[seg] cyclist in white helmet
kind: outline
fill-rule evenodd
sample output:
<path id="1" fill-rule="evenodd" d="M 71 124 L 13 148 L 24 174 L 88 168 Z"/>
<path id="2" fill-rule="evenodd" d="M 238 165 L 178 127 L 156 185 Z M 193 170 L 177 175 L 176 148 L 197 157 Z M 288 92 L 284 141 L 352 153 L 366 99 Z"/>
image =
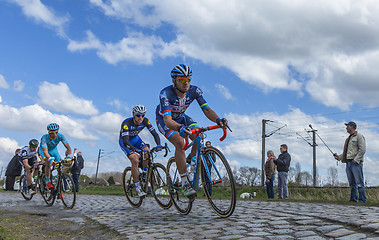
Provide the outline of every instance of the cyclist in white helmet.
<path id="1" fill-rule="evenodd" d="M 139 197 L 145 196 L 147 193 L 143 192 L 139 180 L 139 173 L 138 166 L 146 167 L 147 163 L 140 163 L 140 155 L 143 150 L 149 150 L 147 145 L 142 140 L 138 135 L 145 127 L 148 129 L 153 136 L 156 143 L 157 144 L 156 149 L 161 150 L 162 148 L 159 136 L 155 130 L 151 123 L 145 115 L 146 114 L 146 110 L 145 106 L 141 105 L 134 106 L 132 111 L 133 117 L 127 118 L 122 122 L 121 127 L 119 138 L 119 144 L 122 150 L 126 155 L 132 164 L 131 169 L 132 174 L 135 184 L 137 193 Z"/>

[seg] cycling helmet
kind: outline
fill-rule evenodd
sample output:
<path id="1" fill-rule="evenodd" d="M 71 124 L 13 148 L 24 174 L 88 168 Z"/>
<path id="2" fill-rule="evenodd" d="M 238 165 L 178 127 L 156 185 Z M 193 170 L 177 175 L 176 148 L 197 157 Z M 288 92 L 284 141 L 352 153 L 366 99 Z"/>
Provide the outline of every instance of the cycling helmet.
<path id="1" fill-rule="evenodd" d="M 39 144 L 38 140 L 34 139 L 33 139 L 29 141 L 29 146 L 32 147 L 37 147 Z"/>
<path id="2" fill-rule="evenodd" d="M 146 110 L 145 106 L 141 105 L 136 105 L 135 107 L 134 105 L 132 112 L 134 117 L 136 114 L 142 114 L 143 116 L 146 112 Z"/>
<path id="3" fill-rule="evenodd" d="M 59 130 L 59 125 L 55 123 L 52 123 L 48 125 L 47 128 L 48 131 L 54 131 Z"/>
<path id="4" fill-rule="evenodd" d="M 187 77 L 192 76 L 192 69 L 184 64 L 180 64 L 176 66 L 175 66 L 171 72 L 171 76 L 172 78 L 181 77 Z"/>

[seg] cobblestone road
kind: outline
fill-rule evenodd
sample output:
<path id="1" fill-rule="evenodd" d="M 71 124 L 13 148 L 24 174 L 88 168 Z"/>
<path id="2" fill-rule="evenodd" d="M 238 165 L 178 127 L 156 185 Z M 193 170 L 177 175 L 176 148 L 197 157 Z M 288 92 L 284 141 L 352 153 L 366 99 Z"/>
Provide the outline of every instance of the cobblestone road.
<path id="1" fill-rule="evenodd" d="M 225 219 L 218 217 L 213 211 L 207 201 L 202 199 L 197 199 L 190 214 L 185 216 L 180 215 L 173 206 L 167 210 L 161 209 L 151 196 L 146 199 L 140 208 L 131 207 L 124 196 L 79 195 L 74 210 L 65 210 L 59 200 L 58 205 L 58 211 L 78 212 L 118 232 L 126 239 L 263 239 L 379 239 L 379 207 L 370 207 L 362 205 L 346 206 L 342 205 L 288 202 L 281 202 L 237 201 L 237 206 L 233 215 Z M 31 201 L 27 202 L 17 193 L 0 193 L 0 207 L 45 206 L 42 199 L 39 195 Z"/>

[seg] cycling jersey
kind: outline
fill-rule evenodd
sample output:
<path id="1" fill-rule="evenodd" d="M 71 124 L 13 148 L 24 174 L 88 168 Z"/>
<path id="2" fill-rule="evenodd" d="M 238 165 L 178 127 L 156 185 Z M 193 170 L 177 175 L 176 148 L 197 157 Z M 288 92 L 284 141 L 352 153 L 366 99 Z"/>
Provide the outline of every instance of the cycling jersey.
<path id="1" fill-rule="evenodd" d="M 37 156 L 36 158 L 37 152 L 37 148 L 35 151 L 31 151 L 29 146 L 26 146 L 22 148 L 21 149 L 17 155 L 18 160 L 22 163 L 23 163 L 23 160 L 27 159 L 28 161 L 29 166 L 33 166 L 37 161 Z"/>
<path id="2" fill-rule="evenodd" d="M 191 85 L 189 89 L 184 98 L 180 99 L 175 91 L 175 87 L 171 85 L 163 89 L 160 93 L 160 103 L 157 107 L 156 112 L 156 119 L 158 128 L 161 133 L 169 140 L 177 131 L 172 130 L 167 127 L 164 122 L 163 117 L 167 115 L 171 115 L 172 119 L 178 123 L 187 126 L 191 129 L 197 128 L 199 127 L 195 121 L 192 118 L 185 114 L 186 110 L 192 102 L 196 99 L 196 100 L 203 111 L 209 107 L 207 103 L 203 97 L 203 92 L 197 86 Z"/>
<path id="3" fill-rule="evenodd" d="M 131 117 L 126 119 L 122 122 L 121 127 L 119 138 L 119 145 L 126 155 L 129 155 L 139 149 L 143 149 L 146 145 L 138 135 L 145 127 L 148 129 L 153 136 L 155 141 L 157 145 L 160 145 L 160 140 L 159 136 L 156 132 L 150 121 L 149 121 L 147 117 L 145 117 L 140 125 L 136 125 L 133 120 L 133 117 Z"/>
<path id="4" fill-rule="evenodd" d="M 175 91 L 175 87 L 171 85 L 163 89 L 160 93 L 159 100 L 160 98 L 160 103 L 157 107 L 157 113 L 163 117 L 166 115 L 171 115 L 173 120 L 179 119 L 184 113 L 191 103 L 196 99 L 202 110 L 209 108 L 208 104 L 203 97 L 203 92 L 197 86 L 191 85 L 186 95 L 183 99 L 180 99 Z"/>
<path id="5" fill-rule="evenodd" d="M 54 157 L 56 161 L 62 160 L 61 159 L 61 157 L 59 153 L 58 154 L 57 145 L 60 143 L 58 142 L 62 142 L 64 145 L 68 143 L 68 142 L 64 136 L 60 133 L 58 133 L 56 138 L 55 139 L 51 139 L 49 136 L 49 134 L 46 134 L 41 137 L 41 140 L 39 148 L 39 155 L 44 159 L 45 157 L 43 152 L 43 148 L 46 147 L 47 147 L 49 155 L 52 157 Z"/>

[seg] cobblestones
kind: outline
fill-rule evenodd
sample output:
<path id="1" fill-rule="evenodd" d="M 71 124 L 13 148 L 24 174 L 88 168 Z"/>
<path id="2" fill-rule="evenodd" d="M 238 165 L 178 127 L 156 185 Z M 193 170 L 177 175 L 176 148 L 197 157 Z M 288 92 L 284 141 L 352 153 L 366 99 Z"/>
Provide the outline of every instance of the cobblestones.
<path id="1" fill-rule="evenodd" d="M 379 207 L 369 207 L 361 204 L 351 205 L 305 203 L 282 201 L 278 202 L 274 201 L 237 201 L 237 208 L 231 217 L 224 219 L 217 216 L 205 199 L 196 199 L 191 212 L 185 216 L 179 214 L 173 206 L 167 210 L 160 208 L 152 197 L 146 198 L 140 208 L 131 207 L 124 196 L 92 195 L 84 195 L 80 194 L 73 210 L 64 210 L 60 201 L 57 211 L 78 211 L 82 214 L 116 231 L 126 239 L 268 239 L 300 239 L 304 240 L 333 239 L 379 239 Z M 32 205 L 43 205 L 43 201 L 39 195 L 29 202 L 24 201 L 19 194 L 11 193 L 0 193 L 0 208 L 9 208 L 13 206 Z M 66 219 L 82 224 L 81 218 Z"/>

